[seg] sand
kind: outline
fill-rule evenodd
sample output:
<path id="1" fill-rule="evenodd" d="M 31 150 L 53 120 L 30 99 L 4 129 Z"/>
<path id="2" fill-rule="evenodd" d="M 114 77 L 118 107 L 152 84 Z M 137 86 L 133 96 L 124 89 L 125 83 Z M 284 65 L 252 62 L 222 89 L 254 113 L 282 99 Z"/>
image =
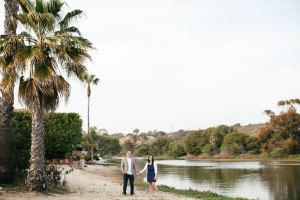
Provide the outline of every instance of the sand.
<path id="1" fill-rule="evenodd" d="M 104 199 L 147 199 L 173 199 L 171 200 L 180 199 L 192 199 L 185 196 L 180 196 L 175 194 L 164 192 L 160 192 L 159 197 L 151 197 L 149 190 L 135 188 L 135 196 L 131 196 L 127 194 L 127 196 L 122 196 L 122 183 L 121 185 L 122 176 L 119 167 L 113 166 L 108 167 L 106 166 L 92 165 L 94 166 L 89 165 L 89 166 L 83 169 L 74 169 L 74 171 L 67 175 L 67 186 L 71 193 L 63 194 L 44 194 L 33 192 L 17 191 L 19 192 L 8 192 L 0 191 L 0 200 L 21 200 L 44 199 L 54 200 L 52 199 L 67 200 Z M 127 193 L 129 193 L 130 189 L 129 183 L 128 182 Z"/>

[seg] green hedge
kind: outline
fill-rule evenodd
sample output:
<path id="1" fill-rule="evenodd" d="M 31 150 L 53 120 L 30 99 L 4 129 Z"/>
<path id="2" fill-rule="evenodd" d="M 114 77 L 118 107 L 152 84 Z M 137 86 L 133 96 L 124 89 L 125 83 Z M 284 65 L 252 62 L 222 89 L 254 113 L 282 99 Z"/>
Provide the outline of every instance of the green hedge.
<path id="1" fill-rule="evenodd" d="M 65 158 L 66 155 L 70 154 L 74 151 L 77 144 L 80 144 L 81 141 L 82 121 L 80 117 L 77 113 L 51 113 L 45 117 L 44 122 L 44 135 L 45 151 L 45 155 L 47 159 L 58 158 Z M 27 112 L 14 112 L 13 121 L 13 133 L 11 147 L 12 145 L 13 159 L 13 164 L 14 168 L 22 169 L 26 169 L 28 167 L 30 155 L 31 135 L 31 115 Z"/>

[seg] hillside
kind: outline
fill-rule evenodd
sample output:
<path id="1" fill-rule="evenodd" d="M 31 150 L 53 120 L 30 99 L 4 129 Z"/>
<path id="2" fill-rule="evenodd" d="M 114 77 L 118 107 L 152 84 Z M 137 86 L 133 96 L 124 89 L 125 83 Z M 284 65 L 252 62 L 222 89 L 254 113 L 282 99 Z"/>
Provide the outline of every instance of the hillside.
<path id="1" fill-rule="evenodd" d="M 167 136 L 167 137 L 171 138 L 175 140 L 183 140 L 191 133 L 193 132 L 189 130 L 178 130 L 180 131 L 168 133 Z"/>
<path id="2" fill-rule="evenodd" d="M 151 136 L 146 136 L 136 135 L 138 136 L 132 135 L 134 136 L 126 136 L 119 138 L 119 141 L 121 145 L 124 144 L 125 141 L 130 139 L 132 141 L 136 140 L 135 145 L 136 144 L 137 145 L 145 144 L 149 144 L 152 143 L 155 139 L 155 137 Z M 136 136 L 136 139 L 135 138 Z"/>
<path id="3" fill-rule="evenodd" d="M 257 137 L 261 129 L 263 128 L 265 124 L 251 124 L 244 126 L 239 125 L 241 124 L 235 124 L 237 125 L 233 125 L 233 129 L 234 127 L 238 132 L 247 134 L 248 135 Z"/>

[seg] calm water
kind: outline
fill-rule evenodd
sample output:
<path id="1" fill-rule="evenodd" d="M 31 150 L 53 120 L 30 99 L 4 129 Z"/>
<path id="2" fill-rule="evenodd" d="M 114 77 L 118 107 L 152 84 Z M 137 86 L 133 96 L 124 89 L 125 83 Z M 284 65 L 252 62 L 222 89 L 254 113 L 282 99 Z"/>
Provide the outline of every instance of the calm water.
<path id="1" fill-rule="evenodd" d="M 171 160 L 157 160 L 159 177 L 157 183 L 158 185 L 162 184 L 174 187 L 180 189 L 195 189 L 200 191 L 209 190 L 214 192 L 232 197 L 242 197 L 252 199 L 288 199 L 295 200 L 300 199 L 300 168 L 299 163 L 293 162 L 227 162 L 205 161 L 172 160 Z M 147 160 L 138 160 L 139 169 L 142 169 L 146 161 Z"/>

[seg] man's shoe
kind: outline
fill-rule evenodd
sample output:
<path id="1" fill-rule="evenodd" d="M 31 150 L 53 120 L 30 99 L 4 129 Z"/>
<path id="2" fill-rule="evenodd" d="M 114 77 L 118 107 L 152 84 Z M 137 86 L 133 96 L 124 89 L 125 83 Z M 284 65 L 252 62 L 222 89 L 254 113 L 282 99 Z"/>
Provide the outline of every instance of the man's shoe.
<path id="1" fill-rule="evenodd" d="M 123 193 L 122 195 L 125 196 L 127 195 Z"/>
<path id="2" fill-rule="evenodd" d="M 134 194 L 134 193 L 130 195 L 132 196 L 136 195 Z"/>

